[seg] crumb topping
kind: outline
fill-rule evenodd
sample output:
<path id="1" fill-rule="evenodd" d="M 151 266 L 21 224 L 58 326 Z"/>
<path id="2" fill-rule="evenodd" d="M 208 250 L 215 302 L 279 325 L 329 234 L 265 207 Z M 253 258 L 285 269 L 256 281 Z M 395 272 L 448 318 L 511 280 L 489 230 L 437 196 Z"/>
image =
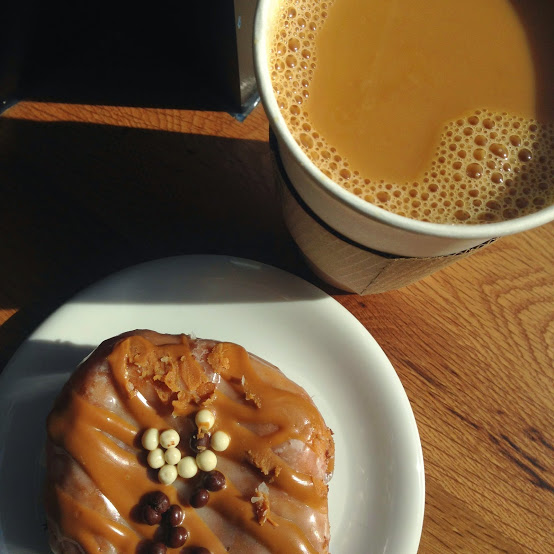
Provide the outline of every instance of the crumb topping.
<path id="1" fill-rule="evenodd" d="M 283 467 L 276 461 L 281 459 L 274 454 L 272 450 L 268 448 L 268 449 L 257 451 L 248 450 L 246 453 L 248 462 L 252 465 L 257 468 L 265 475 L 270 477 L 270 481 L 279 476 L 279 475 Z"/>
<path id="2" fill-rule="evenodd" d="M 169 344 L 160 354 L 151 349 L 144 338 L 135 336 L 126 339 L 129 343 L 129 354 L 127 360 L 128 368 L 141 380 L 150 379 L 161 402 L 173 405 L 173 416 L 183 415 L 189 412 L 191 404 L 200 405 L 210 401 L 215 392 L 216 384 L 211 381 L 202 367 L 190 354 L 177 356 L 172 352 L 173 348 Z"/>
<path id="3" fill-rule="evenodd" d="M 243 375 L 241 380 L 241 384 L 246 400 L 254 403 L 258 409 L 262 407 L 262 402 L 260 397 L 250 389 L 247 383 L 245 376 Z"/>
<path id="4" fill-rule="evenodd" d="M 229 358 L 225 354 L 225 349 L 223 343 L 218 343 L 211 351 L 207 358 L 208 362 L 216 372 L 218 372 L 226 376 L 230 369 L 230 362 Z"/>
<path id="5" fill-rule="evenodd" d="M 261 482 L 255 490 L 255 496 L 251 497 L 251 501 L 254 506 L 255 515 L 260 526 L 263 526 L 267 521 L 275 527 L 279 526 L 277 522 L 271 518 L 270 510 L 269 489 L 265 482 Z"/>

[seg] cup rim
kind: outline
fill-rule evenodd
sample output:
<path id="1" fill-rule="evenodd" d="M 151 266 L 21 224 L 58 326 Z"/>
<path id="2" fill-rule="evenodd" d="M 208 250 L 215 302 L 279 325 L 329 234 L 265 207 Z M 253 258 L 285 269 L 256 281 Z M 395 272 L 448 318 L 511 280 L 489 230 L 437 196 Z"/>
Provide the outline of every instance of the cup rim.
<path id="1" fill-rule="evenodd" d="M 345 189 L 324 174 L 308 157 L 294 139 L 285 122 L 277 103 L 271 83 L 267 61 L 267 43 L 265 39 L 265 32 L 269 24 L 270 4 L 276 0 L 258 0 L 254 21 L 253 46 L 254 70 L 262 103 L 270 124 L 275 131 L 279 142 L 283 142 L 299 163 L 300 167 L 305 171 L 320 190 L 346 206 L 364 216 L 378 221 L 386 225 L 412 233 L 454 239 L 486 239 L 514 234 L 538 227 L 554 220 L 554 204 L 535 212 L 510 220 L 500 222 L 480 224 L 454 224 L 426 222 L 395 214 L 366 201 Z"/>

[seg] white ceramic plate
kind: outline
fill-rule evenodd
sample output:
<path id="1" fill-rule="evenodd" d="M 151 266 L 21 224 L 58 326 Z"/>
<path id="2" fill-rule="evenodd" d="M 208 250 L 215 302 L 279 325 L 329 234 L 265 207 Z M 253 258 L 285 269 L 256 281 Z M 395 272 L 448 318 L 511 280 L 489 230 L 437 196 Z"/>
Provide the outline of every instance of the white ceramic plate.
<path id="1" fill-rule="evenodd" d="M 415 420 L 405 393 L 395 371 L 380 347 L 358 320 L 332 298 L 310 284 L 290 274 L 256 262 L 221 256 L 182 256 L 150 262 L 122 271 L 92 286 L 58 309 L 26 340 L 0 376 L 0 553 L 48 553 L 41 500 L 43 472 L 42 446 L 45 436 L 45 418 L 56 395 L 75 365 L 103 339 L 134 328 L 148 328 L 167 333 L 194 333 L 199 337 L 236 342 L 281 368 L 289 377 L 307 389 L 336 435 L 336 471 L 330 486 L 331 548 L 332 554 L 355 553 L 411 554 L 417 551 L 422 526 L 424 506 L 424 476 L 422 452 Z"/>

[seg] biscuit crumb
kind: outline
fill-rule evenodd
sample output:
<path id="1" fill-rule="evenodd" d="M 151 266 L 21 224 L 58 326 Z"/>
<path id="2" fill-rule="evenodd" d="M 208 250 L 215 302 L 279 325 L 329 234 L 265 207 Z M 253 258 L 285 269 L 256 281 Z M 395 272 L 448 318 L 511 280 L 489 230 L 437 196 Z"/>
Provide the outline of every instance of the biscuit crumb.
<path id="1" fill-rule="evenodd" d="M 276 455 L 269 449 L 266 451 L 253 452 L 252 450 L 247 450 L 247 461 L 252 465 L 259 469 L 263 474 L 270 477 L 270 481 L 278 477 L 282 469 L 282 467 L 275 462 Z"/>
<path id="2" fill-rule="evenodd" d="M 269 489 L 265 482 L 261 482 L 259 486 L 255 490 L 256 496 L 251 497 L 251 501 L 254 505 L 256 517 L 260 526 L 261 526 L 268 522 L 275 527 L 278 527 L 278 523 L 271 518 L 270 512 Z"/>
<path id="3" fill-rule="evenodd" d="M 262 403 L 261 398 L 251 390 L 248 386 L 245 376 L 243 374 L 241 381 L 241 385 L 247 401 L 251 401 L 255 404 L 257 408 L 262 408 Z"/>

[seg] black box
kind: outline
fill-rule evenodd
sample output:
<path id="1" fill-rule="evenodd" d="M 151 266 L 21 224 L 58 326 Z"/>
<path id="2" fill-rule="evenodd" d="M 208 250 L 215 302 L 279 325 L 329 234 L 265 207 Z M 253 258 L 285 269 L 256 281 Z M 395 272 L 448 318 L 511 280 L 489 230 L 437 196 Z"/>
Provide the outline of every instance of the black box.
<path id="1" fill-rule="evenodd" d="M 100 1 L 80 3 L 51 3 L 23 0 L 3 8 L 3 29 L 0 35 L 0 105 L 5 107 L 16 101 L 29 100 L 92 104 L 215 110 L 244 113 L 257 97 L 252 60 L 252 27 L 256 0 L 210 0 L 132 4 Z"/>

